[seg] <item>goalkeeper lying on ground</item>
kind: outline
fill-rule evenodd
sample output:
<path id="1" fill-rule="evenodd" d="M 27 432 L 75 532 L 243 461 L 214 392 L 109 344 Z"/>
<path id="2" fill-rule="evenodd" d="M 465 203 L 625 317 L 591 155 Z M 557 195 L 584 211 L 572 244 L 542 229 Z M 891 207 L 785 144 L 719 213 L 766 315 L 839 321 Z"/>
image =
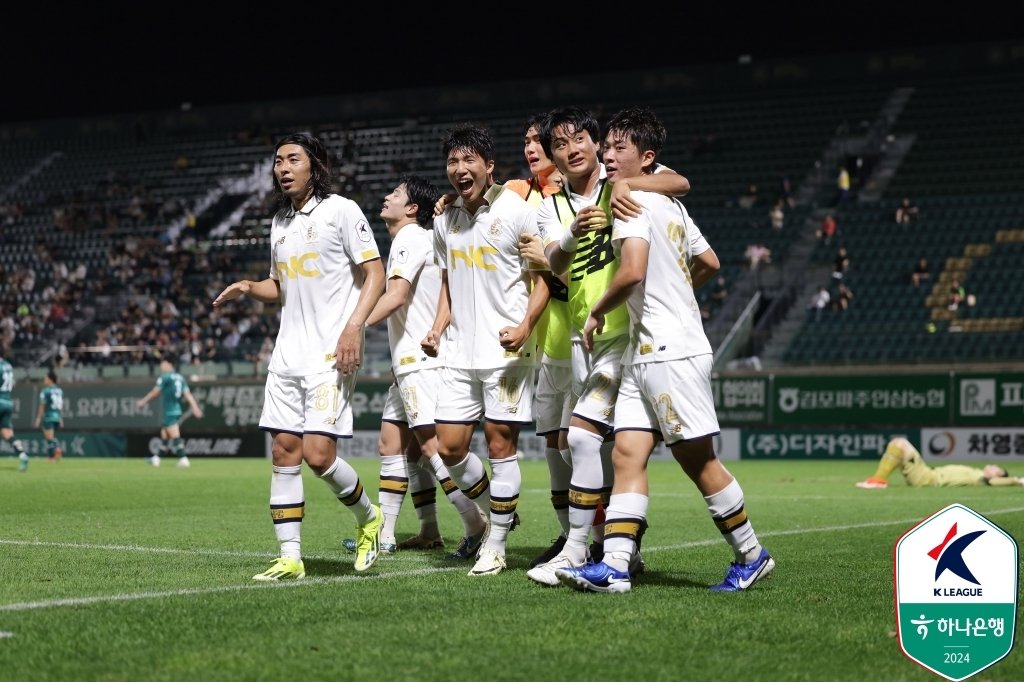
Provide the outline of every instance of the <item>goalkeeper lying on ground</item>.
<path id="1" fill-rule="evenodd" d="M 920 453 L 905 438 L 894 438 L 888 443 L 874 474 L 866 480 L 856 483 L 856 487 L 872 489 L 886 488 L 888 476 L 898 467 L 909 487 L 944 487 L 967 486 L 1024 486 L 1024 477 L 1011 477 L 1005 468 L 997 465 L 987 465 L 982 468 L 966 465 L 954 464 L 932 467 L 925 463 Z"/>

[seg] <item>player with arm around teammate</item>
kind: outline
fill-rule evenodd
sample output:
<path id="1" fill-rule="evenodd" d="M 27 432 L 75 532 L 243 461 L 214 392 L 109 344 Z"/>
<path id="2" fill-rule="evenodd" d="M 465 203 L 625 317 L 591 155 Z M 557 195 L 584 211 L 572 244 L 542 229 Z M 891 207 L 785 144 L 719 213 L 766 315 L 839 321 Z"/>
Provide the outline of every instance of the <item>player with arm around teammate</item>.
<path id="1" fill-rule="evenodd" d="M 636 551 L 638 536 L 647 518 L 648 498 L 647 462 L 659 438 L 664 440 L 678 463 L 700 491 L 713 521 L 735 555 L 724 580 L 711 588 L 717 591 L 738 591 L 748 588 L 771 573 L 776 562 L 760 543 L 746 514 L 743 490 L 714 453 L 712 438 L 719 430 L 711 389 L 712 350 L 704 331 L 694 290 L 716 273 L 719 261 L 680 201 L 655 194 L 638 191 L 632 195 L 644 208 L 636 219 L 614 221 L 612 238 L 618 252 L 619 266 L 609 287 L 593 306 L 584 327 L 584 344 L 591 347 L 610 313 L 623 305 L 628 310 L 630 330 L 628 345 L 622 359 L 623 373 L 616 403 L 613 489 L 606 514 L 604 559 L 600 562 L 556 570 L 559 581 L 578 590 L 604 592 L 627 592 L 632 588 L 628 564 Z M 607 123 L 603 157 L 610 178 L 636 176 L 649 171 L 666 138 L 664 127 L 650 109 L 635 107 L 620 111 Z"/>

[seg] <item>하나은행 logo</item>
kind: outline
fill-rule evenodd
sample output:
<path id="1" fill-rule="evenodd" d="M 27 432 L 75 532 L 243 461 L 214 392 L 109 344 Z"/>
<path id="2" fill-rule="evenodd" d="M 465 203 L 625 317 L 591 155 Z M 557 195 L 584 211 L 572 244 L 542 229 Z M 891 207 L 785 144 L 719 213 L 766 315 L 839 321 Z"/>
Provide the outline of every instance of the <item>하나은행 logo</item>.
<path id="1" fill-rule="evenodd" d="M 894 583 L 899 646 L 908 658 L 938 675 L 954 681 L 963 680 L 1003 659 L 1013 646 L 1016 621 L 1018 585 L 1018 548 L 1015 539 L 982 515 L 960 504 L 953 504 L 925 519 L 908 531 L 897 541 L 894 552 Z"/>

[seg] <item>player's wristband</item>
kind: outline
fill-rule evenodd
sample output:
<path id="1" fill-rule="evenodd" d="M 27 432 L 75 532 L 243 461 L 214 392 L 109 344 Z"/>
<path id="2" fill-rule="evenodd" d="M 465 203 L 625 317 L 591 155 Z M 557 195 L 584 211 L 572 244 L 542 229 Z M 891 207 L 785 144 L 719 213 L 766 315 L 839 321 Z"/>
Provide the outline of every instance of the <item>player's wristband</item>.
<path id="1" fill-rule="evenodd" d="M 578 244 L 578 238 L 574 236 L 571 230 L 566 230 L 562 235 L 559 242 L 559 246 L 562 251 L 567 253 L 576 251 Z"/>

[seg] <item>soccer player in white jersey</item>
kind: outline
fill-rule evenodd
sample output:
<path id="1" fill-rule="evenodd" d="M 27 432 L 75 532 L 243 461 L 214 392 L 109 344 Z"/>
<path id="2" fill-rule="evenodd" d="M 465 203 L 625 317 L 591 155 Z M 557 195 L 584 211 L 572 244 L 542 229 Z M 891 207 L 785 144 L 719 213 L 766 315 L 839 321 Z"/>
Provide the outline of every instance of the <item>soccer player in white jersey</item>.
<path id="1" fill-rule="evenodd" d="M 629 344 L 623 357 L 623 376 L 616 403 L 613 489 L 607 511 L 603 562 L 557 569 L 558 580 L 577 589 L 604 592 L 626 592 L 632 589 L 628 566 L 648 510 L 647 461 L 659 438 L 663 438 L 679 464 L 703 495 L 711 518 L 735 554 L 724 581 L 711 588 L 722 592 L 747 589 L 772 571 L 775 561 L 760 543 L 746 514 L 743 491 L 715 454 L 711 437 L 720 432 L 711 391 L 712 350 L 705 334 L 694 291 L 718 272 L 718 259 L 679 200 L 641 191 L 632 195 L 644 208 L 638 218 L 614 221 L 612 238 L 618 252 L 619 267 L 608 289 L 593 306 L 584 327 L 584 345 L 593 345 L 610 312 L 625 304 L 630 320 Z M 650 109 L 634 107 L 621 110 L 607 123 L 603 158 L 611 181 L 649 173 L 666 138 L 664 127 Z"/>
<path id="2" fill-rule="evenodd" d="M 385 198 L 379 215 L 385 224 L 392 241 L 388 259 L 386 290 L 367 319 L 367 325 L 374 325 L 386 320 L 395 383 L 390 387 L 383 412 L 378 448 L 381 459 L 380 470 L 379 505 L 385 517 L 381 535 L 381 551 L 387 553 L 402 549 L 429 549 L 445 547 L 437 524 L 435 477 L 463 520 L 465 537 L 483 536 L 485 521 L 476 505 L 452 482 L 437 450 L 434 416 L 443 359 L 425 354 L 420 343 L 434 322 L 441 282 L 440 271 L 433 259 L 432 210 L 442 192 L 422 176 L 406 174 Z M 418 534 L 400 543 L 396 543 L 395 526 L 407 491 L 411 491 L 414 505 L 421 527 Z M 355 540 L 344 540 L 345 546 L 355 548 Z"/>
<path id="3" fill-rule="evenodd" d="M 356 203 L 331 192 L 330 156 L 321 142 L 309 133 L 301 132 L 282 137 L 275 145 L 272 180 L 282 207 L 274 216 L 271 228 L 271 266 L 268 278 L 259 281 L 241 280 L 230 285 L 213 300 L 214 307 L 245 294 L 264 302 L 281 302 L 281 322 L 270 364 L 259 428 L 273 434 L 273 470 L 270 487 L 270 510 L 281 555 L 267 571 L 253 576 L 255 580 L 301 579 L 306 574 L 301 557 L 301 527 L 305 504 L 301 467 L 304 460 L 356 518 L 358 548 L 354 564 L 357 572 L 368 570 L 377 559 L 383 513 L 371 503 L 354 468 L 337 456 L 337 438 L 352 438 L 353 422 L 351 402 L 358 367 L 361 363 L 365 322 L 384 290 L 385 278 L 378 247 L 366 218 Z"/>
<path id="4" fill-rule="evenodd" d="M 528 577 L 541 585 L 558 586 L 557 568 L 583 565 L 588 557 L 587 539 L 594 532 L 594 554 L 601 550 L 600 508 L 612 489 L 610 451 L 605 443 L 613 424 L 615 400 L 620 379 L 620 358 L 627 342 L 628 316 L 624 311 L 614 314 L 591 350 L 582 346 L 582 330 L 588 311 L 611 281 L 617 266 L 611 246 L 611 199 L 613 188 L 599 159 L 599 125 L 591 112 L 574 106 L 553 109 L 541 124 L 541 143 L 564 177 L 562 191 L 544 200 L 538 210 L 538 225 L 553 274 L 568 273 L 569 314 L 572 338 L 571 363 L 573 375 L 572 389 L 575 399 L 567 437 L 572 463 L 572 472 L 569 489 L 569 532 L 563 547 L 554 557 L 528 570 Z M 690 189 L 687 179 L 668 169 L 656 176 L 628 180 L 619 189 L 626 196 L 630 189 L 647 189 L 668 194 L 684 194 Z M 626 205 L 626 211 L 637 206 L 631 202 Z"/>
<path id="5" fill-rule="evenodd" d="M 517 449 L 520 428 L 531 421 L 537 354 L 533 332 L 550 295 L 544 278 L 531 271 L 518 252 L 522 235 L 537 233 L 535 211 L 517 194 L 493 183 L 494 143 L 489 130 L 473 124 L 461 124 L 450 130 L 443 143 L 448 179 L 458 195 L 456 200 L 434 219 L 435 257 L 442 273 L 438 310 L 433 325 L 421 343 L 425 352 L 436 355 L 445 330 L 445 365 L 435 417 L 439 452 L 454 481 L 489 517 L 489 532 L 456 551 L 468 557 L 480 550 L 469 576 L 496 575 L 504 569 L 507 534 L 514 527 L 521 480 Z M 475 426 L 482 416 L 491 472 L 490 482 L 480 458 L 468 451 Z"/>

